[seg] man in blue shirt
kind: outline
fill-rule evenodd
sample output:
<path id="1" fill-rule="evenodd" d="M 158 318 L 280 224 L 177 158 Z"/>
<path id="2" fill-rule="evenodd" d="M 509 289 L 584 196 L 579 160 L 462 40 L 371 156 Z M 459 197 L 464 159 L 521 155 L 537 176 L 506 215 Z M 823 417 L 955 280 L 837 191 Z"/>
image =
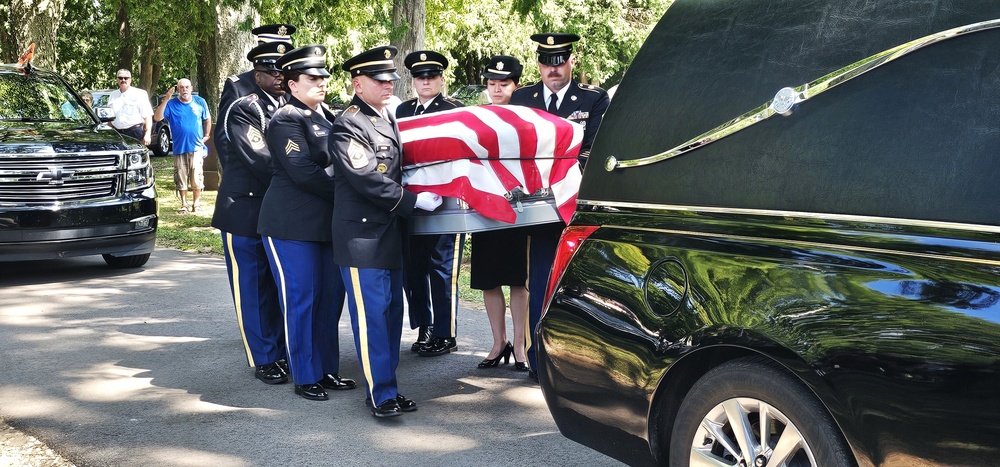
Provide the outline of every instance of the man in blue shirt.
<path id="1" fill-rule="evenodd" d="M 199 200 L 201 192 L 204 188 L 203 161 L 207 153 L 206 143 L 211 134 L 211 118 L 205 99 L 192 94 L 193 88 L 189 79 L 179 79 L 176 87 L 169 89 L 154 113 L 153 118 L 158 122 L 167 117 L 171 133 L 175 158 L 174 162 L 174 178 L 181 202 L 181 213 L 187 210 L 187 193 L 189 185 L 194 193 L 190 210 L 195 213 L 199 208 Z M 171 98 L 176 90 L 178 94 L 177 97 Z"/>

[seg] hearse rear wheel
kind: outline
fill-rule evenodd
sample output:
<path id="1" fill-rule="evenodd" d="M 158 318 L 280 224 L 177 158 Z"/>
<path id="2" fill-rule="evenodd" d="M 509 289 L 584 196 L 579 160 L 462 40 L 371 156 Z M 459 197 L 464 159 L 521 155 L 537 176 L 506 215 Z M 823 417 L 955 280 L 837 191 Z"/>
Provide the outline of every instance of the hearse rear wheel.
<path id="1" fill-rule="evenodd" d="M 711 370 L 696 383 L 681 404 L 672 433 L 669 454 L 671 466 L 727 466 L 758 467 L 775 466 L 806 467 L 853 466 L 849 449 L 826 410 L 801 382 L 783 372 L 765 359 L 747 358 L 732 361 Z"/>

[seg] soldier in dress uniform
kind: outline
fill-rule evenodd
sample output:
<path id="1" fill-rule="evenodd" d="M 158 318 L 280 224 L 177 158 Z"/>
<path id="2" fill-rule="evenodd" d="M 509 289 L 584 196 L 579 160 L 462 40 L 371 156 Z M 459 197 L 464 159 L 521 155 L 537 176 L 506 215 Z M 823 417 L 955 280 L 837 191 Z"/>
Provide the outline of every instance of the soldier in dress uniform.
<path id="1" fill-rule="evenodd" d="M 434 356 L 447 354 L 456 350 L 458 274 L 465 234 L 441 234 L 437 235 L 409 235 L 406 243 L 405 286 L 411 329 L 419 329 L 417 341 L 412 344 L 411 351 L 418 352 L 420 356 Z M 446 57 L 436 51 L 422 50 L 408 54 L 403 61 L 411 73 L 417 97 L 402 103 L 396 108 L 395 117 L 401 118 L 453 109 L 464 105 L 460 102 L 440 94 L 444 85 L 443 71 L 449 66 Z"/>
<path id="2" fill-rule="evenodd" d="M 403 319 L 403 243 L 405 232 L 401 218 L 409 217 L 416 208 L 432 211 L 441 204 L 440 196 L 427 192 L 416 194 L 402 188 L 402 148 L 395 118 L 385 109 L 391 99 L 394 83 L 399 78 L 392 60 L 398 49 L 390 46 L 382 46 L 366 51 L 346 61 L 341 68 L 350 73 L 355 94 L 349 107 L 337 118 L 329 144 L 335 167 L 336 194 L 333 213 L 334 259 L 340 269 L 348 295 L 348 304 L 358 357 L 368 388 L 366 403 L 374 417 L 390 417 L 417 410 L 416 403 L 400 394 L 396 379 Z"/>
<path id="3" fill-rule="evenodd" d="M 285 323 L 287 353 L 296 394 L 310 400 L 328 400 L 327 390 L 355 389 L 355 382 L 339 376 L 339 346 L 338 325 L 343 309 L 345 293 L 339 269 L 334 262 L 331 230 L 334 190 L 333 167 L 327 141 L 332 130 L 334 115 L 324 104 L 329 73 L 326 69 L 325 46 L 311 45 L 289 51 L 275 62 L 283 73 L 287 103 L 275 112 L 264 137 L 271 155 L 272 179 L 261 206 L 258 231 L 263 237 L 270 267 L 277 285 Z"/>
<path id="4" fill-rule="evenodd" d="M 577 34 L 557 33 L 532 34 L 531 39 L 537 43 L 538 66 L 541 79 L 539 83 L 516 90 L 512 96 L 510 104 L 526 106 L 544 110 L 582 125 L 585 130 L 579 158 L 581 166 L 585 165 L 591 147 L 604 115 L 610 103 L 610 99 L 604 90 L 596 86 L 577 82 L 572 76 L 576 59 L 572 52 L 572 44 L 581 39 Z"/>
<path id="5" fill-rule="evenodd" d="M 254 74 L 256 67 L 238 75 L 231 75 L 224 82 L 217 116 L 225 116 L 230 106 L 239 98 L 255 92 L 256 82 Z M 291 36 L 296 30 L 295 26 L 287 24 L 270 24 L 257 27 L 250 32 L 256 36 L 258 45 L 271 42 L 284 42 L 287 50 L 293 49 Z M 214 140 L 220 167 L 225 172 L 229 151 L 229 140 L 227 139 L 224 125 L 217 125 L 215 129 Z"/>
<path id="6" fill-rule="evenodd" d="M 557 33 L 532 34 L 531 39 L 538 44 L 536 51 L 541 81 L 537 84 L 515 90 L 509 103 L 540 109 L 583 125 L 585 130 L 579 158 L 581 166 L 585 164 L 598 129 L 610 102 L 607 93 L 599 87 L 578 83 L 572 76 L 575 58 L 572 52 L 573 43 L 581 39 L 577 34 Z M 529 323 L 526 329 L 527 355 L 530 369 L 527 376 L 537 382 L 537 346 L 533 344 L 535 330 L 540 319 L 545 296 L 549 272 L 553 263 L 558 240 L 565 225 L 561 222 L 528 226 L 528 255 Z"/>
<path id="7" fill-rule="evenodd" d="M 271 180 L 271 156 L 264 139 L 267 124 L 282 102 L 284 91 L 281 87 L 282 75 L 275 65 L 276 60 L 286 51 L 286 42 L 272 42 L 259 45 L 251 50 L 246 57 L 254 66 L 254 89 L 252 93 L 237 100 L 221 118 L 223 130 L 232 141 L 226 175 L 221 182 L 211 225 L 220 230 L 229 279 L 244 347 L 250 367 L 255 367 L 255 377 L 267 384 L 279 384 L 287 382 L 287 368 L 278 361 L 285 362 L 284 328 L 277 290 L 268 262 L 261 236 L 256 232 L 261 204 Z"/>

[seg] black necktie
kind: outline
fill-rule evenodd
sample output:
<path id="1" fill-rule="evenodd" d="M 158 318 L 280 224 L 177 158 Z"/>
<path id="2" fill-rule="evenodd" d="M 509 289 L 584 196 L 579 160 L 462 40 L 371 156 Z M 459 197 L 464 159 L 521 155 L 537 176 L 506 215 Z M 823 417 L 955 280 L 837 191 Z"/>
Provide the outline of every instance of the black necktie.
<path id="1" fill-rule="evenodd" d="M 421 115 L 424 111 L 424 106 L 421 104 L 417 106 L 416 110 L 415 115 Z"/>
<path id="2" fill-rule="evenodd" d="M 554 114 L 557 112 L 557 108 L 556 103 L 557 105 L 558 96 L 554 93 L 550 95 L 549 102 L 547 110 L 548 113 Z"/>

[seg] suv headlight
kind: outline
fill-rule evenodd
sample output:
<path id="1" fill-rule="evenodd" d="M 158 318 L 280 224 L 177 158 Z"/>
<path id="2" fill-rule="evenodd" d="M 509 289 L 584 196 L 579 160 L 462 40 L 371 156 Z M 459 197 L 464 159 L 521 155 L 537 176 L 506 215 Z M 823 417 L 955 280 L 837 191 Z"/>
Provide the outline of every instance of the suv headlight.
<path id="1" fill-rule="evenodd" d="M 125 153 L 126 161 L 126 191 L 140 191 L 150 187 L 153 183 L 153 171 L 150 162 L 150 157 L 147 150 L 143 149 Z"/>

